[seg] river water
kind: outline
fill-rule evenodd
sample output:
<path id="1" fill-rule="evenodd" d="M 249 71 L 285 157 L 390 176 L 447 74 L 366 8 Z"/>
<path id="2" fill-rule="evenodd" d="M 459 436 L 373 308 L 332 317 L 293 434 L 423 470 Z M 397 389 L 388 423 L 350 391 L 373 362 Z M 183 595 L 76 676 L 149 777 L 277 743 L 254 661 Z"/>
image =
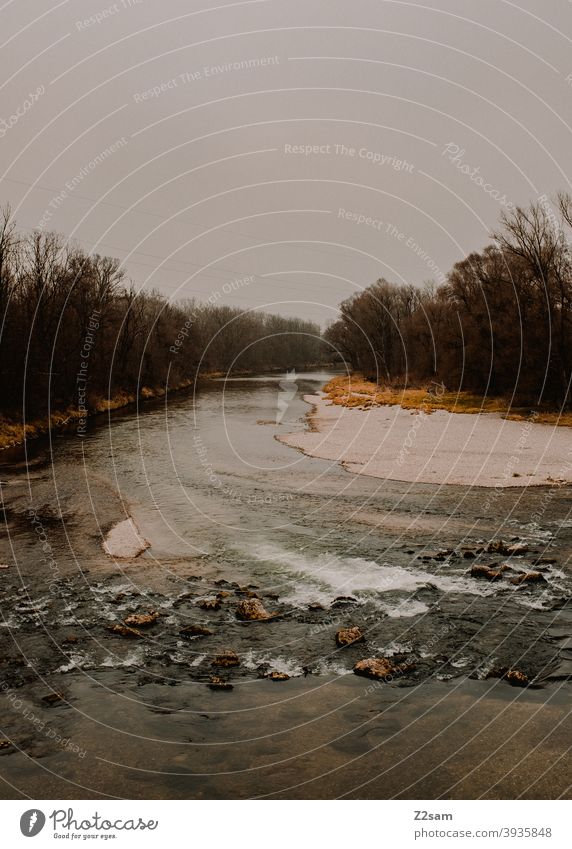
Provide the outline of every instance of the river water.
<path id="1" fill-rule="evenodd" d="M 0 684 L 4 698 L 0 768 L 5 796 L 68 798 L 98 797 L 399 796 L 555 796 L 568 793 L 570 770 L 564 755 L 571 728 L 568 716 L 572 662 L 571 492 L 569 487 L 492 490 L 402 483 L 348 474 L 338 463 L 309 458 L 279 442 L 275 437 L 309 426 L 304 395 L 315 393 L 331 375 L 307 372 L 288 380 L 281 374 L 209 382 L 195 394 L 175 396 L 96 422 L 83 440 L 73 432 L 54 436 L 25 457 L 8 457 L 1 472 L 5 530 L 1 552 L 2 611 Z M 150 546 L 136 561 L 115 560 L 103 554 L 102 541 L 110 528 L 131 515 Z M 410 667 L 405 677 L 377 685 L 351 673 L 358 659 L 380 655 Z M 540 557 L 543 583 L 484 582 L 469 575 L 473 563 L 507 563 L 510 575 L 532 569 Z M 140 639 L 128 639 L 108 631 L 130 614 L 157 610 L 159 617 Z M 235 606 L 254 592 L 275 618 L 267 622 L 240 622 Z M 526 553 L 509 558 L 484 552 L 491 539 L 522 542 Z M 367 643 L 338 649 L 334 637 L 338 627 L 360 626 Z M 497 676 L 507 669 L 520 670 L 532 683 L 517 689 Z M 212 667 L 213 657 L 232 649 L 241 662 L 230 670 Z M 204 626 L 212 634 L 187 640 L 179 632 L 190 624 Z M 234 688 L 210 690 L 213 673 Z M 287 673 L 289 680 L 270 681 L 271 672 Z M 216 610 L 202 606 L 222 593 Z M 54 692 L 63 697 L 50 703 L 45 697 Z"/>

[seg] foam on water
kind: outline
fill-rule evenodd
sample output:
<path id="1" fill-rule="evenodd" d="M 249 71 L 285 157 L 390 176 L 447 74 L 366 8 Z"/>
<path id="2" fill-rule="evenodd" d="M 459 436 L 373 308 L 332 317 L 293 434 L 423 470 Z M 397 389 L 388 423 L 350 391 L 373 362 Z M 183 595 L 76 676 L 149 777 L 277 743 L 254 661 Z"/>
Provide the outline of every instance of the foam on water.
<path id="1" fill-rule="evenodd" d="M 293 660 L 288 659 L 281 656 L 274 656 L 269 653 L 258 651 L 250 650 L 242 657 L 241 662 L 244 667 L 251 670 L 256 670 L 259 666 L 264 665 L 268 666 L 269 670 L 287 674 L 291 677 L 298 677 L 304 674 L 302 667 Z"/>
<path id="2" fill-rule="evenodd" d="M 54 670 L 54 674 L 61 673 L 67 673 L 77 669 L 84 669 L 89 668 L 91 661 L 90 657 L 87 654 L 76 652 L 70 654 L 68 663 L 60 666 Z"/>
<path id="3" fill-rule="evenodd" d="M 99 664 L 103 667 L 114 668 L 138 666 L 145 666 L 145 658 L 144 651 L 140 648 L 131 650 L 125 657 L 120 658 L 115 655 L 110 654 Z"/>
<path id="4" fill-rule="evenodd" d="M 389 618 L 407 618 L 421 615 L 429 611 L 429 607 L 420 601 L 406 599 L 401 602 L 393 606 L 385 605 L 380 606 Z"/>
<path id="5" fill-rule="evenodd" d="M 387 563 L 380 564 L 373 560 L 359 557 L 345 557 L 335 554 L 320 554 L 315 556 L 286 550 L 269 543 L 252 547 L 248 554 L 257 560 L 266 563 L 283 578 L 285 571 L 292 584 L 283 597 L 285 601 L 299 605 L 304 605 L 316 601 L 329 605 L 339 595 L 357 595 L 366 593 L 411 592 L 430 583 L 443 592 L 448 592 L 484 596 L 498 593 L 498 587 L 471 579 L 465 573 L 451 574 L 430 573 L 419 569 L 409 569 Z M 412 600 L 411 605 L 419 604 L 417 609 L 392 605 L 387 615 L 400 616 L 411 616 L 426 612 L 426 606 Z"/>

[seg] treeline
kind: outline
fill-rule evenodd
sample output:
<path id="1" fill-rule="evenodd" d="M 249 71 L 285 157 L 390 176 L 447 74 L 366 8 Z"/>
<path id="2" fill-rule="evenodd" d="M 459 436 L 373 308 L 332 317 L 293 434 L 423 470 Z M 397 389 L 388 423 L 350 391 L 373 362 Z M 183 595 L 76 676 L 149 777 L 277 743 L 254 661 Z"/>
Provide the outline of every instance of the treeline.
<path id="1" fill-rule="evenodd" d="M 379 382 L 399 384 L 438 380 L 451 390 L 464 390 L 487 395 L 510 396 L 516 403 L 569 405 L 572 370 L 572 260 L 567 236 L 572 226 L 572 198 L 562 193 L 551 205 L 545 197 L 525 209 L 517 208 L 502 215 L 499 229 L 491 235 L 494 243 L 456 263 L 442 286 L 427 285 L 421 290 L 411 285 L 395 285 L 382 279 L 340 304 L 340 318 L 326 331 L 326 338 L 354 369 Z"/>
<path id="2" fill-rule="evenodd" d="M 7 208 L 0 216 L 0 410 L 7 416 L 33 418 L 54 411 L 80 407 L 95 408 L 101 399 L 112 399 L 119 394 L 138 395 L 144 390 L 178 386 L 193 379 L 199 372 L 260 370 L 298 367 L 318 361 L 321 355 L 320 328 L 311 322 L 240 310 L 219 304 L 171 303 L 158 292 L 137 292 L 127 279 L 118 259 L 88 254 L 54 233 L 36 232 L 20 235 Z"/>

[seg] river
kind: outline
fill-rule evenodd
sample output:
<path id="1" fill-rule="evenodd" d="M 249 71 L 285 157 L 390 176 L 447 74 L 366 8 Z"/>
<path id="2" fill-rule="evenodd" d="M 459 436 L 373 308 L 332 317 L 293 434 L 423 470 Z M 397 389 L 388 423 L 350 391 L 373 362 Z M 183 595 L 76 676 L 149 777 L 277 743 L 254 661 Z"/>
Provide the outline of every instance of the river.
<path id="1" fill-rule="evenodd" d="M 277 441 L 276 437 L 309 426 L 304 395 L 315 393 L 331 375 L 309 371 L 295 376 L 272 375 L 211 381 L 195 392 L 139 406 L 94 423 L 84 439 L 72 432 L 55 434 L 26 456 L 7 456 L 1 471 L 5 528 L 0 556 L 2 597 L 0 686 L 3 694 L 0 765 L 5 797 L 65 798 L 394 797 L 552 797 L 569 793 L 570 767 L 564 756 L 572 725 L 568 716 L 572 667 L 571 487 L 496 490 L 387 481 L 346 472 L 338 463 L 309 458 Z M 115 560 L 103 554 L 102 541 L 110 528 L 131 515 L 150 546 L 137 560 Z M 515 576 L 541 560 L 542 583 L 484 582 L 469 575 L 473 563 L 507 563 Z M 370 682 L 351 673 L 356 660 L 379 655 L 407 665 L 409 672 L 390 683 Z M 156 611 L 160 616 L 139 640 L 118 636 L 108 629 L 133 613 Z M 266 622 L 239 622 L 235 605 L 255 592 L 274 618 Z M 485 552 L 489 541 L 497 539 L 521 543 L 527 550 L 508 559 Z M 359 625 L 367 642 L 339 649 L 334 639 L 337 628 Z M 240 665 L 217 672 L 212 657 L 232 649 Z M 520 670 L 531 685 L 515 688 L 498 676 L 506 669 Z M 204 626 L 212 634 L 187 640 L 179 633 L 190 624 Z M 209 689 L 213 672 L 232 688 Z M 286 673 L 288 680 L 270 680 L 271 672 Z"/>

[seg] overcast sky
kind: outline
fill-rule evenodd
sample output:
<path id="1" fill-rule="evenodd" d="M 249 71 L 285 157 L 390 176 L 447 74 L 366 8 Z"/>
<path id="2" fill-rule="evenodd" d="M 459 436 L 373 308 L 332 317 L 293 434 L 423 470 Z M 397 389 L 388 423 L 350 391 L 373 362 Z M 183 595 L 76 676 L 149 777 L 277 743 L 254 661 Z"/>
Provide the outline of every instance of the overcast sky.
<path id="1" fill-rule="evenodd" d="M 172 298 L 195 297 L 308 317 L 324 323 L 334 318 L 338 301 L 380 277 L 419 284 L 428 279 L 440 280 L 455 261 L 486 244 L 502 209 L 571 187 L 572 49 L 572 4 L 563 0 L 478 0 L 428 0 L 250 0 L 225 4 L 203 0 L 9 0 L 1 5 L 0 146 L 1 199 L 12 203 L 21 228 L 55 229 L 91 250 L 120 257 L 137 287 L 158 288 Z"/>

